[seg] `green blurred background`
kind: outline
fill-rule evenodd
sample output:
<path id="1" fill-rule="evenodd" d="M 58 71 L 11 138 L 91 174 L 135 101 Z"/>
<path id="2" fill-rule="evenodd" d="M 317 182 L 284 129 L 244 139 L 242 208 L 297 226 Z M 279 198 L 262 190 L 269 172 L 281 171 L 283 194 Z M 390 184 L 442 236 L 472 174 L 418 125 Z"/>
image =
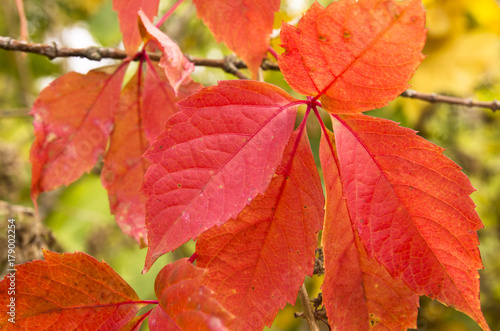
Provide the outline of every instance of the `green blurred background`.
<path id="1" fill-rule="evenodd" d="M 146 251 L 138 248 L 134 241 L 121 233 L 109 211 L 107 195 L 100 182 L 99 167 L 70 186 L 42 194 L 39 201 L 43 224 L 35 225 L 31 209 L 33 205 L 29 197 L 30 176 L 29 149 L 33 139 L 32 118 L 27 114 L 40 90 L 55 78 L 68 71 L 75 70 L 84 73 L 90 69 L 108 64 L 113 61 L 94 62 L 83 59 L 58 59 L 51 61 L 41 56 L 0 50 L 0 229 L 8 215 L 15 215 L 23 231 L 21 259 L 40 258 L 40 246 L 66 252 L 83 251 L 110 264 L 137 292 L 142 299 L 154 299 L 153 287 L 154 278 L 163 265 L 178 258 L 191 255 L 195 245 L 189 242 L 176 252 L 163 256 L 146 275 L 141 275 Z M 369 112 L 370 115 L 387 118 L 419 131 L 420 135 L 446 149 L 445 154 L 461 166 L 477 190 L 472 196 L 486 228 L 479 232 L 480 248 L 486 270 L 481 271 L 481 294 L 483 311 L 492 330 L 500 330 L 500 114 L 487 109 L 470 108 L 398 98 L 387 107 Z M 424 51 L 427 56 L 412 80 L 413 89 L 421 92 L 442 94 L 485 101 L 500 99 L 500 3 L 494 0 L 424 0 L 427 12 L 428 39 Z M 30 41 L 48 43 L 55 41 L 61 45 L 73 47 L 99 45 L 119 48 L 121 37 L 111 0 L 24 0 Z M 161 28 L 188 54 L 199 57 L 220 58 L 230 53 L 224 45 L 216 43 L 208 30 L 197 18 L 192 1 L 186 0 Z M 422 298 L 418 324 L 419 330 L 479 330 L 478 326 L 466 316 L 429 299 Z M 0 3 L 0 36 L 20 37 L 19 18 L 14 0 L 5 0 Z M 299 304 L 296 308 L 289 305 L 279 314 L 271 330 L 306 330 L 307 324 L 293 317 L 293 312 L 301 309 Z M 301 15 L 313 1 L 283 0 L 281 10 L 275 17 L 275 29 L 280 23 Z M 206 85 L 213 85 L 219 80 L 235 78 L 217 69 L 198 67 L 193 75 L 194 79 Z M 288 86 L 279 72 L 264 72 L 264 79 L 283 88 L 299 98 Z M 320 132 L 316 120 L 311 117 L 308 126 L 312 147 L 316 153 Z M 312 298 L 319 292 L 322 276 L 306 280 Z M 175 1 L 162 0 L 159 13 L 164 13 Z M 273 39 L 271 45 L 280 53 L 279 39 Z M 318 1 L 325 6 L 332 1 Z"/>

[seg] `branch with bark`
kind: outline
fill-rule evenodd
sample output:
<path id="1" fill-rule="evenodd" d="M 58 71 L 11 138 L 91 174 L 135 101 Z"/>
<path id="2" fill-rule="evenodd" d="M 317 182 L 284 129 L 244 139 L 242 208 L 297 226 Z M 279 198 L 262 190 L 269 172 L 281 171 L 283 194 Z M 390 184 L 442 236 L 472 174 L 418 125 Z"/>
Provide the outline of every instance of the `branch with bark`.
<path id="1" fill-rule="evenodd" d="M 91 46 L 84 48 L 72 48 L 59 46 L 55 43 L 49 44 L 32 43 L 18 40 L 8 37 L 0 36 L 0 49 L 11 51 L 17 51 L 27 53 L 32 53 L 48 57 L 50 59 L 65 57 L 77 57 L 86 58 L 90 60 L 99 61 L 103 59 L 111 59 L 122 60 L 128 57 L 125 51 L 120 49 Z M 403 97 L 417 99 L 432 103 L 444 103 L 464 106 L 469 107 L 488 108 L 495 112 L 500 109 L 500 101 L 496 100 L 490 101 L 475 101 L 470 98 L 465 99 L 432 93 L 423 93 L 409 89 L 399 95 Z M 248 78 L 238 70 L 247 68 L 246 64 L 239 59 L 233 56 L 228 56 L 222 59 L 214 59 L 198 58 L 187 55 L 188 60 L 197 66 L 201 66 L 219 68 L 226 72 L 234 75 L 240 79 L 246 79 Z M 261 64 L 262 70 L 280 70 L 278 64 L 266 59 Z M 158 53 L 147 53 L 151 60 L 158 61 L 162 55 Z"/>

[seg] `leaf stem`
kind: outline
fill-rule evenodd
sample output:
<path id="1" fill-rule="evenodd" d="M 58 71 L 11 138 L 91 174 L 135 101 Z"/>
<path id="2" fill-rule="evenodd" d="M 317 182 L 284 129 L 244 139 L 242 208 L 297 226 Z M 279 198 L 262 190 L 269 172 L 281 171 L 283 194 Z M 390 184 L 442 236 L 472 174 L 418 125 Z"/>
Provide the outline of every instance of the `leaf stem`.
<path id="1" fill-rule="evenodd" d="M 81 306 L 63 307 L 51 309 L 46 311 L 45 313 L 49 313 L 57 311 L 76 309 L 94 308 L 109 307 L 128 305 L 142 304 L 145 305 L 155 304 L 159 304 L 159 300 L 141 300 L 139 301 L 132 301 L 120 302 L 104 304 L 100 304 Z"/>
<path id="2" fill-rule="evenodd" d="M 195 252 L 188 260 L 188 262 L 193 263 L 194 263 L 194 262 L 198 257 L 199 255 Z"/>
<path id="3" fill-rule="evenodd" d="M 278 59 L 278 55 L 276 51 L 270 46 L 268 46 L 268 51 L 277 61 Z"/>
<path id="4" fill-rule="evenodd" d="M 303 119 L 299 127 L 299 131 L 296 138 L 294 145 L 290 154 L 291 156 L 284 168 L 286 174 L 290 173 L 293 161 L 296 154 L 301 137 L 305 129 L 308 116 L 309 116 L 311 108 L 309 102 Z"/>
<path id="5" fill-rule="evenodd" d="M 184 0 L 178 0 L 164 15 L 156 25 L 157 28 L 159 28 L 166 20 L 175 10 L 183 1 Z"/>
<path id="6" fill-rule="evenodd" d="M 136 330 L 136 328 L 138 328 L 151 313 L 154 310 L 152 309 L 151 309 L 145 313 L 144 314 L 140 316 L 140 318 L 131 329 L 132 330 Z"/>
<path id="7" fill-rule="evenodd" d="M 324 136 L 327 141 L 329 147 L 338 169 L 341 169 L 340 166 L 338 158 L 336 153 L 336 149 L 333 145 L 332 142 L 329 137 L 329 131 L 326 127 L 321 117 L 317 108 L 317 103 L 319 103 L 315 100 L 314 99 L 315 103 L 313 107 L 313 110 L 318 120 Z M 334 116 L 338 119 L 338 115 L 332 115 L 330 116 Z M 311 98 L 311 102 L 313 99 L 310 97 L 307 98 Z M 340 181 L 342 182 L 342 180 L 340 177 Z"/>

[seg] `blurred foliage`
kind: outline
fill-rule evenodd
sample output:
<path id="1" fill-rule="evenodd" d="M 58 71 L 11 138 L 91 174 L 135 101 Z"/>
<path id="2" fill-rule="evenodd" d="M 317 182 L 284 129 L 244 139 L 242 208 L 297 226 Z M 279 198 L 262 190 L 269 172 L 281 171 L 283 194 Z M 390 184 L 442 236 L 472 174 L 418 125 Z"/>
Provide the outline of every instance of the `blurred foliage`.
<path id="1" fill-rule="evenodd" d="M 481 293 L 483 310 L 492 330 L 500 330 L 500 224 L 500 115 L 489 110 L 439 104 L 431 104 L 413 99 L 398 98 L 387 107 L 369 112 L 370 115 L 387 118 L 419 131 L 421 136 L 447 149 L 445 153 L 462 167 L 478 191 L 472 195 L 486 229 L 479 231 L 481 252 L 486 269 L 481 272 Z M 428 37 L 424 52 L 427 56 L 411 81 L 413 89 L 423 92 L 444 94 L 487 101 L 500 98 L 500 4 L 494 0 L 423 0 L 427 13 Z M 121 233 L 109 211 L 108 199 L 99 179 L 99 165 L 93 173 L 85 176 L 69 187 L 42 194 L 39 202 L 41 218 L 63 251 L 81 250 L 106 261 L 134 288 L 142 299 L 153 299 L 154 278 L 163 265 L 180 257 L 191 255 L 195 247 L 191 241 L 177 251 L 162 257 L 146 275 L 141 274 L 147 250 L 140 250 L 132 240 Z M 73 68 L 63 59 L 49 61 L 46 57 L 0 51 L 0 199 L 16 205 L 32 207 L 29 196 L 30 174 L 29 149 L 33 139 L 31 119 L 27 114 L 40 89 L 53 79 Z M 96 42 L 107 47 L 119 47 L 121 37 L 111 0 L 24 0 L 31 41 L 38 42 L 60 41 L 63 32 L 78 24 L 88 30 Z M 161 27 L 188 54 L 199 57 L 220 58 L 231 53 L 223 44 L 217 44 L 208 30 L 197 17 L 191 1 L 185 1 Z M 419 330 L 478 330 L 477 326 L 469 317 L 423 297 L 418 322 Z M 14 0 L 0 1 L 0 36 L 19 37 L 19 21 Z M 275 27 L 300 15 L 312 4 L 312 0 L 283 0 L 281 10 L 275 17 Z M 299 302 L 296 309 L 289 304 L 274 322 L 272 330 L 307 330 L 306 322 L 293 318 L 293 311 L 301 310 Z M 193 75 L 194 79 L 206 85 L 213 85 L 219 80 L 235 78 L 218 69 L 198 67 Z M 289 89 L 280 72 L 264 72 L 264 79 L 283 88 L 296 97 L 301 97 Z M 316 154 L 320 133 L 316 119 L 310 117 L 307 125 L 313 149 Z M 305 281 L 312 298 L 319 294 L 322 277 L 314 277 Z M 162 0 L 160 6 L 160 16 L 176 1 Z M 280 54 L 280 39 L 271 40 L 271 46 Z M 323 6 L 333 1 L 320 0 Z"/>

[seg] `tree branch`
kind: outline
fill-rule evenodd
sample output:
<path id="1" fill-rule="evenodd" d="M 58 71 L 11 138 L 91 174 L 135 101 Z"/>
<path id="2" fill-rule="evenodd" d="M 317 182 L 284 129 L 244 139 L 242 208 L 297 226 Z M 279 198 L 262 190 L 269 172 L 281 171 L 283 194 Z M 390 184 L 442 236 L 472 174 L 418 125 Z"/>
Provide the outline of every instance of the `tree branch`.
<path id="1" fill-rule="evenodd" d="M 121 60 L 127 58 L 126 52 L 120 49 L 90 46 L 86 48 L 71 48 L 59 46 L 55 43 L 49 44 L 43 44 L 26 42 L 13 39 L 13 38 L 0 36 L 0 49 L 11 51 L 17 51 L 37 54 L 45 56 L 51 59 L 62 57 L 79 57 L 86 58 L 90 60 L 99 61 L 103 58 Z M 494 100 L 489 102 L 483 101 L 474 101 L 470 98 L 466 99 L 435 94 L 436 93 L 429 94 L 418 92 L 414 90 L 408 89 L 399 96 L 422 100 L 428 102 L 434 103 L 438 102 L 465 106 L 470 107 L 488 108 L 495 112 L 500 109 L 500 101 Z M 201 66 L 219 68 L 241 79 L 249 79 L 238 70 L 247 68 L 246 64 L 239 59 L 233 56 L 228 56 L 223 59 L 216 59 L 196 58 L 189 55 L 185 55 L 189 60 L 197 66 Z M 260 67 L 264 70 L 280 70 L 278 64 L 265 59 Z M 147 53 L 151 60 L 159 61 L 161 54 L 155 53 Z"/>
<path id="2" fill-rule="evenodd" d="M 314 314 L 307 291 L 304 284 L 303 283 L 299 291 L 299 295 L 302 306 L 304 310 L 304 314 L 308 324 L 309 328 L 309 330 L 314 331 L 319 331 L 319 328 L 316 322 L 316 318 L 315 318 Z"/>
<path id="3" fill-rule="evenodd" d="M 15 117 L 24 117 L 29 115 L 30 109 L 31 108 L 14 108 L 10 109 L 0 109 L 0 118 Z"/>
<path id="4" fill-rule="evenodd" d="M 86 48 L 71 48 L 58 46 L 55 42 L 51 44 L 40 44 L 21 41 L 8 37 L 0 37 L 0 48 L 12 51 L 18 51 L 37 54 L 45 56 L 52 60 L 52 59 L 62 57 L 79 57 L 86 58 L 90 60 L 99 61 L 104 58 L 121 60 L 127 57 L 125 51 L 117 49 L 91 46 Z"/>
<path id="5" fill-rule="evenodd" d="M 414 90 L 408 89 L 399 96 L 417 99 L 433 103 L 439 102 L 444 103 L 459 105 L 470 107 L 488 108 L 495 112 L 500 109 L 500 102 L 496 99 L 490 102 L 480 101 L 473 101 L 472 98 L 465 99 L 443 95 L 439 95 L 435 93 L 429 94 L 419 92 Z"/>

